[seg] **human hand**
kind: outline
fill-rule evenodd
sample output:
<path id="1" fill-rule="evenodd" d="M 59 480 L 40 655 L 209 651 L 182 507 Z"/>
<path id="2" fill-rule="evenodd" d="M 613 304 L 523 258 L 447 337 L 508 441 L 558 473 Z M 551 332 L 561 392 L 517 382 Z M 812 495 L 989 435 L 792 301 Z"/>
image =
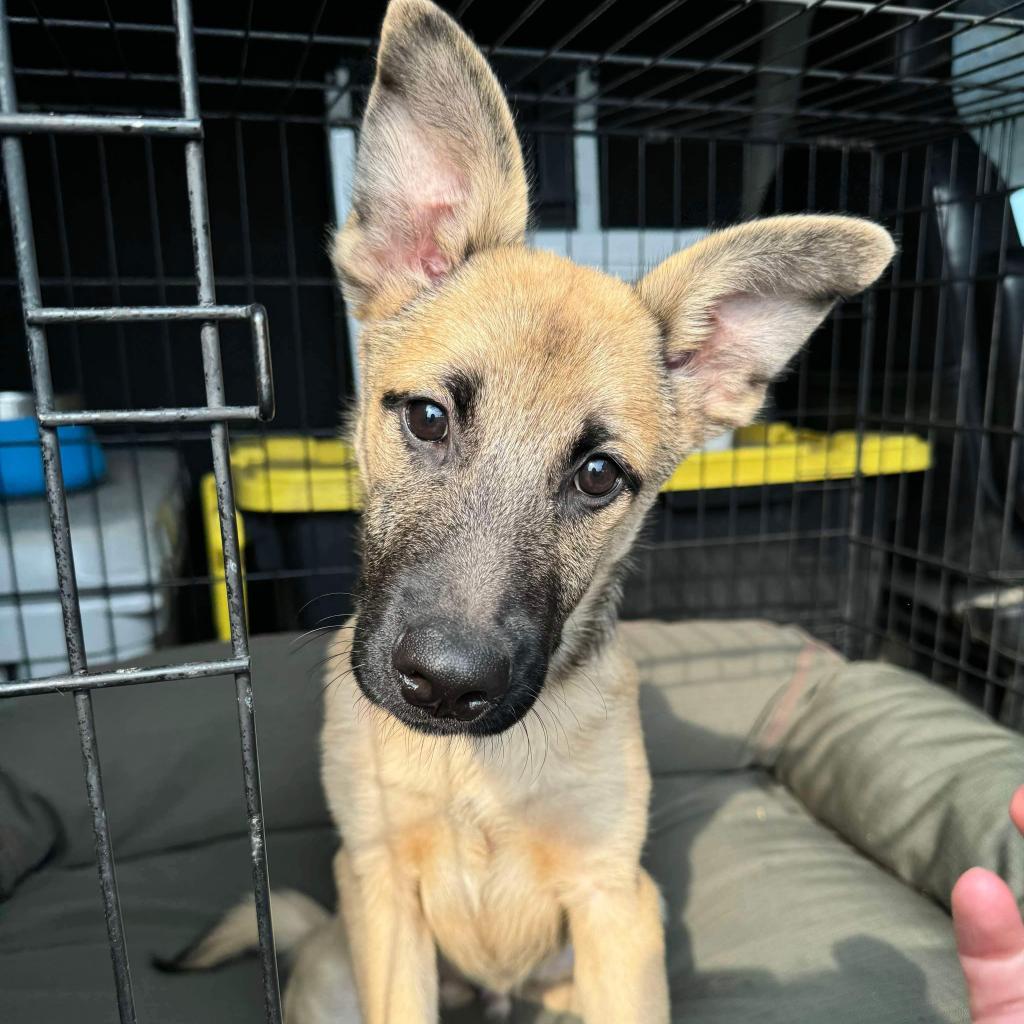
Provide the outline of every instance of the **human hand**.
<path id="1" fill-rule="evenodd" d="M 952 910 L 957 948 L 968 989 L 972 1024 L 1024 1024 L 1024 924 L 1013 893 L 1001 878 L 984 868 L 971 868 L 959 878 L 952 892 Z M 1024 785 L 1015 792 L 1010 805 L 1010 817 L 1024 836 Z"/>

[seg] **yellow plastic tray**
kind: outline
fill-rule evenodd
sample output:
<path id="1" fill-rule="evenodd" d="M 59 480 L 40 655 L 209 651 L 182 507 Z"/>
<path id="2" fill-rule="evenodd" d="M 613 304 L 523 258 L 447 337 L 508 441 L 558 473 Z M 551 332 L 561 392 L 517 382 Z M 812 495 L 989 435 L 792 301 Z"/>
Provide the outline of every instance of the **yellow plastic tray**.
<path id="1" fill-rule="evenodd" d="M 854 477 L 859 463 L 863 475 L 872 476 L 923 471 L 931 465 L 929 443 L 913 435 L 869 433 L 858 436 L 855 432 L 837 432 L 829 434 L 808 430 L 797 430 L 785 423 L 751 426 L 736 431 L 735 447 L 720 451 L 700 452 L 681 463 L 663 487 L 664 492 L 820 481 Z"/>
<path id="2" fill-rule="evenodd" d="M 348 443 L 339 439 L 326 439 L 283 435 L 263 438 L 241 438 L 231 446 L 231 455 L 236 505 L 241 511 L 279 513 L 291 513 L 359 510 L 362 503 L 362 491 L 353 451 Z"/>
<path id="3" fill-rule="evenodd" d="M 281 435 L 264 438 L 242 438 L 231 447 L 236 504 L 241 511 L 279 513 L 355 511 L 361 507 L 362 493 L 352 448 L 343 440 Z M 745 428 L 736 432 L 735 448 L 697 453 L 680 465 L 662 489 L 676 491 L 840 479 L 855 476 L 858 463 L 858 435 L 853 432 L 821 433 L 808 430 L 799 431 L 784 422 Z M 870 476 L 921 471 L 930 465 L 929 444 L 914 435 L 866 433 L 861 437 L 859 458 L 862 474 Z"/>
<path id="4" fill-rule="evenodd" d="M 859 471 L 867 476 L 920 472 L 930 467 L 931 455 L 928 443 L 914 435 L 844 432 L 826 433 L 796 429 L 784 422 L 749 427 L 736 431 L 734 446 L 726 450 L 697 452 L 679 466 L 661 490 L 674 491 L 743 487 L 852 478 Z M 231 456 L 237 509 L 241 512 L 279 513 L 349 512 L 361 509 L 362 492 L 353 451 L 346 441 L 274 434 L 266 437 L 241 438 L 232 445 Z M 214 479 L 209 473 L 200 484 L 215 627 L 222 640 L 229 637 L 221 544 Z M 244 552 L 244 524 L 239 515 L 239 537 Z"/>

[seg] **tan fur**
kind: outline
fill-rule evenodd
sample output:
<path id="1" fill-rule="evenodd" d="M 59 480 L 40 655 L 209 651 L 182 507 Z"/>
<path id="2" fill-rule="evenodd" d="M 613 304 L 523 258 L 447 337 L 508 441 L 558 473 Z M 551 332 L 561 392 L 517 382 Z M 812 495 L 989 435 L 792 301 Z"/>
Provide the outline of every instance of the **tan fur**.
<path id="1" fill-rule="evenodd" d="M 490 1006 L 500 1011 L 514 992 L 581 1014 L 587 1024 L 666 1024 L 669 1010 L 659 895 L 641 865 L 650 783 L 638 707 L 636 674 L 614 635 L 615 576 L 659 488 L 681 458 L 722 427 L 748 422 L 757 414 L 768 386 L 837 300 L 869 285 L 892 256 L 892 239 L 875 224 L 839 217 L 774 218 L 721 232 L 664 262 L 635 286 L 524 246 L 526 180 L 510 114 L 486 62 L 448 16 L 426 0 L 392 0 L 384 24 L 377 71 L 361 137 L 353 213 L 338 236 L 333 255 L 347 300 L 361 319 L 362 386 L 352 434 L 366 491 L 363 574 L 358 620 L 340 630 L 328 668 L 321 776 L 343 843 L 334 868 L 364 1024 L 434 1024 L 442 995 L 465 998 L 465 981 L 499 994 Z M 390 647 L 413 614 L 438 614 L 479 635 L 507 626 L 509 594 L 528 603 L 533 578 L 557 582 L 529 623 L 554 623 L 536 701 L 498 736 L 432 735 L 406 727 Z M 598 423 L 601 452 L 632 468 L 636 480 L 602 505 L 581 504 L 567 460 Z M 443 449 L 415 444 L 403 427 L 403 404 L 420 397 L 454 409 L 453 373 L 474 380 L 472 423 L 455 423 Z M 408 598 L 407 579 L 422 587 L 426 565 L 428 597 Z M 330 1005 L 324 999 L 290 994 L 290 1005 Z M 324 977 L 321 960 L 302 975 Z"/>
<path id="2" fill-rule="evenodd" d="M 335 872 L 344 908 L 363 949 L 356 966 L 366 1022 L 436 1021 L 435 947 L 472 982 L 501 993 L 530 987 L 531 976 L 571 938 L 576 960 L 576 1005 L 588 1023 L 668 1020 L 659 901 L 654 886 L 638 864 L 646 832 L 649 779 L 639 719 L 635 670 L 613 643 L 579 678 L 567 678 L 542 714 L 497 739 L 474 742 L 415 735 L 373 709 L 354 707 L 347 666 L 350 653 L 344 631 L 334 646 L 322 743 L 323 778 L 331 809 L 345 841 Z M 545 977 L 530 993 L 541 1000 L 545 989 L 564 990 L 564 978 Z"/>

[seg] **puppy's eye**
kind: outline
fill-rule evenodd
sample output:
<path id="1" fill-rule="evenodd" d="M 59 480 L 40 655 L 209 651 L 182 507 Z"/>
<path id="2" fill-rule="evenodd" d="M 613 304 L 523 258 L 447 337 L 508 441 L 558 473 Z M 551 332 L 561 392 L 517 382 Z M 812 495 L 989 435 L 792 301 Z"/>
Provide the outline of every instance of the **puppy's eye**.
<path id="1" fill-rule="evenodd" d="M 424 441 L 437 442 L 444 440 L 448 432 L 448 417 L 446 411 L 440 406 L 428 400 L 419 399 L 408 402 L 405 408 L 406 423 L 414 436 Z"/>
<path id="2" fill-rule="evenodd" d="M 620 467 L 608 456 L 601 454 L 597 454 L 589 458 L 577 472 L 574 481 L 578 490 L 592 497 L 602 497 L 608 495 L 618 486 L 622 475 Z"/>

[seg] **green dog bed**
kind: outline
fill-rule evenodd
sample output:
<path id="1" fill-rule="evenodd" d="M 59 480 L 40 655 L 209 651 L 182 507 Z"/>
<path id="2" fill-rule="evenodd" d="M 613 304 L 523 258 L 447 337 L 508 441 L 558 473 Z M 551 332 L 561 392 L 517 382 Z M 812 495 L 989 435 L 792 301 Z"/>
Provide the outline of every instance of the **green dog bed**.
<path id="1" fill-rule="evenodd" d="M 949 893 L 958 874 L 975 863 L 995 869 L 1024 897 L 1024 843 L 1012 830 L 1005 811 L 1011 793 L 1024 779 L 1024 741 L 914 674 L 880 663 L 850 663 L 797 629 L 750 622 L 624 623 L 623 632 L 641 670 L 644 722 L 655 782 L 646 862 L 665 894 L 673 1019 L 690 1024 L 735 1024 L 740 1021 L 898 1024 L 965 1021 L 966 1003 L 948 916 Z M 139 1017 L 146 1024 L 239 1024 L 263 1019 L 257 963 L 246 959 L 205 974 L 167 975 L 151 964 L 188 944 L 247 889 L 250 877 L 233 686 L 228 679 L 206 679 L 100 691 L 94 697 L 108 807 Z M 71 696 L 54 696 L 0 701 L 0 1020 L 5 1024 L 97 1024 L 117 1019 Z M 320 791 L 316 755 L 323 642 L 296 647 L 288 635 L 255 638 L 253 660 L 271 873 L 274 886 L 298 888 L 329 905 L 333 902 L 330 861 L 337 842 Z M 224 656 L 225 647 L 211 644 L 161 651 L 147 665 Z M 522 1004 L 515 1020 L 551 1024 L 557 1019 Z M 482 1019 L 470 1009 L 446 1018 L 460 1023 Z"/>

